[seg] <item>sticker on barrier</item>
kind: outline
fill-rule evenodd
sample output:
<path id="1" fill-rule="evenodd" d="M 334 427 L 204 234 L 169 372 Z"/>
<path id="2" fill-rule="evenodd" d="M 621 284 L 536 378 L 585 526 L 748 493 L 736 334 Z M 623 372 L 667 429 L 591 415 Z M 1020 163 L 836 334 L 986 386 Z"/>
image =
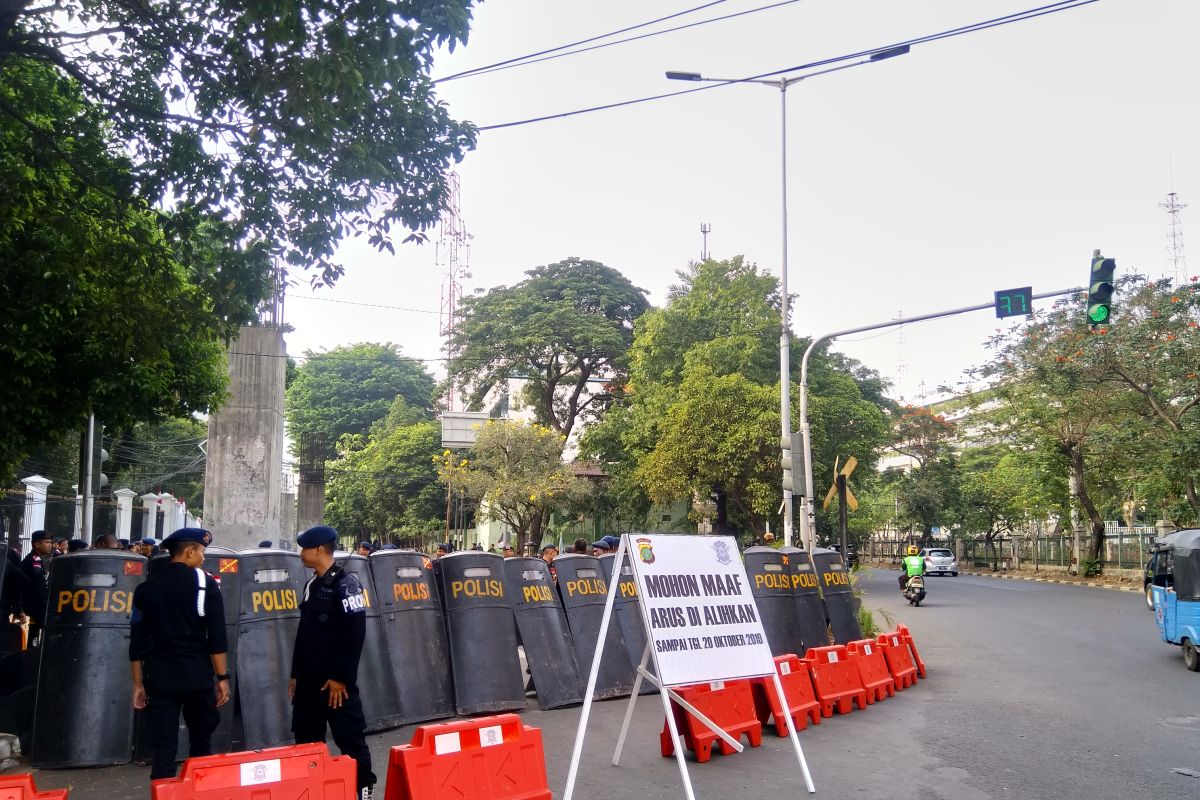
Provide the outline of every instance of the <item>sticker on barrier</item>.
<path id="1" fill-rule="evenodd" d="M 757 716 L 750 680 L 736 680 L 682 687 L 676 687 L 676 693 L 711 720 L 730 736 L 739 740 L 745 734 L 751 747 L 760 747 L 762 739 L 762 725 Z M 736 750 L 695 716 L 673 701 L 672 708 L 678 728 L 688 749 L 695 754 L 697 762 L 704 763 L 710 760 L 714 744 L 719 747 L 723 755 L 732 755 Z M 668 725 L 665 720 L 660 742 L 662 755 L 667 758 L 675 754 L 674 743 Z"/>
<path id="2" fill-rule="evenodd" d="M 66 789 L 37 791 L 32 774 L 28 773 L 0 776 L 0 800 L 67 800 L 70 792 Z"/>
<path id="3" fill-rule="evenodd" d="M 318 743 L 274 748 L 187 759 L 178 777 L 153 781 L 151 785 L 151 800 L 349 800 L 356 797 L 357 766 L 355 760 L 346 756 L 332 757 L 326 745 Z"/>
<path id="4" fill-rule="evenodd" d="M 850 713 L 855 705 L 861 710 L 866 708 L 868 701 L 856 663 L 849 659 L 845 646 L 836 645 L 809 649 L 804 661 L 808 664 L 817 698 L 821 705 L 822 716 L 831 717 L 835 709 L 841 714 Z"/>
<path id="5" fill-rule="evenodd" d="M 820 702 L 816 698 L 808 665 L 795 654 L 784 654 L 774 659 L 778 676 L 786 697 L 791 717 L 797 730 L 804 730 L 810 721 L 814 724 L 821 724 Z M 788 735 L 782 702 L 774 688 L 774 680 L 759 678 L 752 681 L 756 714 L 760 722 L 765 726 L 772 719 L 778 736 L 783 737 Z"/>
<path id="6" fill-rule="evenodd" d="M 886 633 L 878 636 L 876 641 L 884 655 L 886 663 L 895 681 L 897 690 L 903 690 L 917 683 L 917 669 L 913 661 L 907 644 L 898 633 Z"/>
<path id="7" fill-rule="evenodd" d="M 895 683 L 882 652 L 875 641 L 870 639 L 852 641 L 846 645 L 848 655 L 858 668 L 869 704 L 895 695 Z"/>
<path id="8" fill-rule="evenodd" d="M 385 800 L 551 800 L 551 793 L 548 788 L 540 729 L 523 724 L 515 713 L 422 726 L 416 729 L 409 744 L 393 747 L 389 755 Z"/>

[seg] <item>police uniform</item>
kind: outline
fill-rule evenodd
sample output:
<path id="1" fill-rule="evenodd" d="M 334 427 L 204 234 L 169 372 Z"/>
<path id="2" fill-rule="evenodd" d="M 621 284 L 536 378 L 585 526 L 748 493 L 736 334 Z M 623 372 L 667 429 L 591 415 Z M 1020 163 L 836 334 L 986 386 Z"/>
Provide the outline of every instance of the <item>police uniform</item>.
<path id="1" fill-rule="evenodd" d="M 212 755 L 211 737 L 219 722 L 214 679 L 229 680 L 229 675 L 215 676 L 212 656 L 228 652 L 224 608 L 218 582 L 202 570 L 173 561 L 159 569 L 133 591 L 129 658 L 143 663 L 143 683 L 148 698 L 147 713 L 155 752 L 150 779 L 175 777 L 179 719 L 181 711 L 188 731 L 190 757 Z M 211 534 L 204 530 L 184 528 L 173 533 L 164 540 L 164 547 L 176 542 L 211 543 Z"/>
<path id="2" fill-rule="evenodd" d="M 49 594 L 48 574 L 49 570 L 49 555 L 44 556 L 33 550 L 21 561 L 21 570 L 27 581 L 24 594 L 23 605 L 25 613 L 30 619 L 28 642 L 33 643 L 44 624 Z M 48 533 L 38 530 L 31 535 L 31 544 L 52 538 Z"/>
<path id="3" fill-rule="evenodd" d="M 357 785 L 360 790 L 375 785 L 376 778 L 371 769 L 371 755 L 365 739 L 366 723 L 357 684 L 358 667 L 366 633 L 366 604 L 362 586 L 357 578 L 335 563 L 322 574 L 314 574 L 304 589 L 290 677 L 294 680 L 292 729 L 297 744 L 325 742 L 327 725 L 341 754 L 353 757 L 358 764 Z M 328 526 L 318 526 L 305 531 L 297 539 L 297 544 L 305 550 L 336 541 L 336 531 Z M 324 686 L 331 680 L 345 685 L 347 696 L 338 708 L 331 707 L 329 690 Z"/>

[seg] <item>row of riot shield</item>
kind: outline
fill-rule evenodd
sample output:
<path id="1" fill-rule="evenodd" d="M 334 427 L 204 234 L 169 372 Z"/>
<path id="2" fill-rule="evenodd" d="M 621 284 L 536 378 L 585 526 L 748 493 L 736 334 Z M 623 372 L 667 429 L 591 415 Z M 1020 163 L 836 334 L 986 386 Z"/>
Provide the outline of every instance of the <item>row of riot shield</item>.
<path id="1" fill-rule="evenodd" d="M 369 732 L 444 717 L 524 709 L 526 692 L 517 645 L 517 629 L 541 707 L 552 708 L 581 703 L 601 623 L 614 557 L 562 556 L 555 563 L 557 583 L 545 561 L 464 550 L 435 561 L 418 552 L 391 550 L 365 556 L 338 556 L 338 561 L 364 585 L 368 625 L 359 671 L 359 684 Z M 35 766 L 52 769 L 127 763 L 134 752 L 148 758 L 151 742 L 133 712 L 127 653 L 133 592 L 139 582 L 168 562 L 119 551 L 86 551 L 54 559 L 50 580 L 50 600 L 39 669 L 31 756 Z M 265 550 L 234 551 L 214 546 L 206 550 L 205 569 L 219 580 L 224 601 L 234 701 L 224 707 L 212 742 L 215 752 L 280 746 L 292 740 L 287 686 L 304 588 L 310 574 L 294 551 Z M 646 643 L 633 578 L 623 572 L 594 695 L 597 699 L 628 695 Z M 180 757 L 187 755 L 186 732 L 181 730 Z"/>
<path id="2" fill-rule="evenodd" d="M 808 648 L 828 645 L 831 641 L 840 644 L 861 639 L 862 635 L 850 582 L 839 552 L 816 547 L 810 556 L 807 551 L 793 547 L 774 548 L 760 546 L 747 549 L 744 554 L 746 571 L 772 653 L 776 656 L 792 653 L 803 656 Z"/>

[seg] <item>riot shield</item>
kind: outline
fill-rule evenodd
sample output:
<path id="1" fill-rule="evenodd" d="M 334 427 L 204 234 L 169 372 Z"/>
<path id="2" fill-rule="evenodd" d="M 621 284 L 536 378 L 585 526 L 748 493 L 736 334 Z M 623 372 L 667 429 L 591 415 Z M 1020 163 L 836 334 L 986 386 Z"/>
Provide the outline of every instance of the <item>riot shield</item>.
<path id="1" fill-rule="evenodd" d="M 388 653 L 378 598 L 367 557 L 355 554 L 337 558 L 346 573 L 355 575 L 363 586 L 366 608 L 366 633 L 358 670 L 358 685 L 364 690 L 360 692 L 367 732 L 375 732 L 398 727 L 403 723 L 399 696 Z"/>
<path id="2" fill-rule="evenodd" d="M 828 646 L 830 641 L 826 611 L 820 593 L 820 583 L 807 551 L 793 547 L 785 547 L 778 550 L 782 554 L 788 556 L 788 568 L 794 592 L 794 598 L 801 649 L 797 654 L 803 656 L 807 648 Z"/>
<path id="3" fill-rule="evenodd" d="M 848 574 L 844 567 L 841 554 L 828 549 L 816 548 L 812 554 L 815 569 L 819 578 L 835 644 L 843 644 L 863 638 Z"/>
<path id="4" fill-rule="evenodd" d="M 621 570 L 621 578 L 614 601 L 613 616 L 619 626 L 636 680 L 636 671 L 647 646 L 646 629 L 638 600 L 638 589 L 632 566 L 626 561 Z M 605 580 L 611 582 L 616 553 L 610 553 L 598 557 L 602 567 Z M 656 694 L 658 689 L 647 680 L 643 680 L 639 695 Z M 647 668 L 652 669 L 653 659 L 647 658 Z"/>
<path id="5" fill-rule="evenodd" d="M 805 649 L 795 599 L 794 574 L 790 568 L 793 555 L 771 547 L 757 546 L 744 550 L 744 560 L 746 572 L 768 643 L 774 656 L 793 654 L 803 657 Z"/>
<path id="6" fill-rule="evenodd" d="M 449 652 L 440 599 L 430 557 L 414 551 L 382 550 L 371 555 L 368 560 L 374 579 L 391 672 L 396 683 L 403 725 L 454 716 L 455 710 Z"/>
<path id="7" fill-rule="evenodd" d="M 292 741 L 290 704 L 287 689 L 300 613 L 299 609 L 304 586 L 311 572 L 303 567 L 299 553 L 266 549 L 250 549 L 239 552 L 237 664 L 237 697 L 244 749 L 258 749 L 286 744 Z M 224 600 L 229 603 L 236 599 L 227 595 Z"/>
<path id="8" fill-rule="evenodd" d="M 128 667 L 129 625 L 134 589 L 145 578 L 146 558 L 121 551 L 86 551 L 53 559 L 45 633 L 41 652 L 35 708 L 31 761 L 38 768 L 68 768 L 125 764 L 131 759 L 133 740 L 132 684 Z"/>
<path id="9" fill-rule="evenodd" d="M 437 573 L 444 603 L 457 711 L 463 716 L 525 709 L 524 685 L 517 648 L 514 616 L 504 579 L 504 560 L 500 555 L 479 551 L 460 551 L 441 557 L 437 562 Z"/>
<path id="10" fill-rule="evenodd" d="M 608 587 L 600 561 L 597 557 L 578 554 L 565 554 L 557 557 L 554 563 L 558 576 L 558 589 L 571 630 L 576 650 L 576 659 L 585 681 L 589 675 L 599 637 Z M 606 699 L 630 695 L 633 686 L 635 670 L 618 621 L 613 618 L 608 626 L 593 699 Z"/>
<path id="11" fill-rule="evenodd" d="M 584 687 L 576 660 L 570 630 L 546 562 L 539 558 L 513 557 L 504 560 L 504 569 L 513 604 L 516 622 L 540 706 L 544 709 L 558 708 L 581 703 L 583 699 Z"/>

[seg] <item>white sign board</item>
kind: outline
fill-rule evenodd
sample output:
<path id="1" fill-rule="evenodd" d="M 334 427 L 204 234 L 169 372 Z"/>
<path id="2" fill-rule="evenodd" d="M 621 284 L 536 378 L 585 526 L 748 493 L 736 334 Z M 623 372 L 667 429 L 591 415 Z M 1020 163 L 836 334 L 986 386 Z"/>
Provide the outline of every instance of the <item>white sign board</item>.
<path id="1" fill-rule="evenodd" d="M 706 536 L 639 534 L 626 536 L 630 560 L 637 579 L 639 596 L 659 679 L 665 687 L 774 675 L 774 662 L 735 540 L 727 536 Z"/>

